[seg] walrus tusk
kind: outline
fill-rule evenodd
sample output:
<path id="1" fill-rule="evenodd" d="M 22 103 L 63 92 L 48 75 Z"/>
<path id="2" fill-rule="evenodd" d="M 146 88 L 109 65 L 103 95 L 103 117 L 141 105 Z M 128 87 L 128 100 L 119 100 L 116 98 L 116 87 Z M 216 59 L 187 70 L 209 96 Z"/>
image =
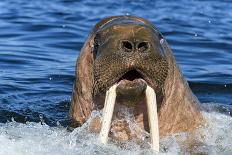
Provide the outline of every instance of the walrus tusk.
<path id="1" fill-rule="evenodd" d="M 146 91 L 146 96 L 148 113 L 150 130 L 151 144 L 151 148 L 158 153 L 159 151 L 159 134 L 158 121 L 157 108 L 156 95 L 153 89 L 149 86 L 147 86 Z M 117 84 L 116 84 L 111 87 L 110 88 L 106 93 L 105 101 L 103 110 L 103 114 L 102 125 L 100 133 L 100 139 L 103 144 L 106 144 L 108 140 L 108 136 L 110 128 L 112 118 L 115 104 L 116 96 L 116 92 Z"/>
<path id="2" fill-rule="evenodd" d="M 151 144 L 151 148 L 158 153 L 159 151 L 159 133 L 158 120 L 157 107 L 156 96 L 155 92 L 151 87 L 147 86 L 146 90 L 146 94 L 147 106 L 148 112 L 149 124 L 150 130 Z"/>
<path id="3" fill-rule="evenodd" d="M 117 84 L 116 84 L 111 87 L 110 88 L 106 93 L 105 101 L 103 110 L 103 114 L 102 125 L 100 133 L 100 139 L 103 144 L 106 144 L 108 139 L 108 136 L 111 124 L 112 117 L 114 109 L 116 97 L 116 92 Z"/>

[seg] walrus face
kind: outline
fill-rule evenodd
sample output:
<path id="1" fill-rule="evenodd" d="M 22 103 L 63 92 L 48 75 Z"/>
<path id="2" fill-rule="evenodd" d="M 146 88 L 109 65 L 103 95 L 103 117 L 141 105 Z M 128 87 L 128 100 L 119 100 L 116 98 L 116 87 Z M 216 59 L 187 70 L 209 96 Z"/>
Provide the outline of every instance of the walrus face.
<path id="1" fill-rule="evenodd" d="M 93 98 L 95 99 L 95 103 L 99 101 L 99 104 L 103 100 L 106 92 L 110 87 L 116 83 L 118 83 L 117 92 L 117 101 L 124 104 L 129 105 L 135 105 L 140 102 L 143 98 L 146 87 L 148 85 L 153 88 L 158 95 L 162 97 L 162 88 L 168 72 L 168 65 L 167 61 L 163 55 L 163 49 L 160 43 L 162 36 L 159 32 L 155 32 L 151 28 L 144 25 L 128 24 L 118 24 L 114 25 L 111 25 L 98 30 L 94 42 L 94 60 L 93 77 L 94 75 Z"/>
<path id="2" fill-rule="evenodd" d="M 96 117 L 91 121 L 89 129 L 92 132 L 100 132 L 99 137 L 102 143 L 106 143 L 110 132 L 111 137 L 120 140 L 127 140 L 135 138 L 141 139 L 145 138 L 140 129 L 150 131 L 151 145 L 152 149 L 159 152 L 159 137 L 181 132 L 193 131 L 205 121 L 200 113 L 199 102 L 192 92 L 187 83 L 176 62 L 173 54 L 167 42 L 156 28 L 148 21 L 142 18 L 133 16 L 112 16 L 104 19 L 96 24 L 81 50 L 81 52 L 76 64 L 76 77 L 73 88 L 72 101 L 70 109 L 70 115 L 72 119 L 72 126 L 75 127 L 82 125 L 90 117 L 93 110 L 102 110 L 102 118 Z M 129 116 L 125 114 L 124 108 L 129 110 Z M 132 120 L 127 120 L 131 118 L 127 118 L 132 116 Z M 133 128 L 137 126 L 139 130 Z M 125 104 L 128 108 L 123 105 L 120 104 Z"/>

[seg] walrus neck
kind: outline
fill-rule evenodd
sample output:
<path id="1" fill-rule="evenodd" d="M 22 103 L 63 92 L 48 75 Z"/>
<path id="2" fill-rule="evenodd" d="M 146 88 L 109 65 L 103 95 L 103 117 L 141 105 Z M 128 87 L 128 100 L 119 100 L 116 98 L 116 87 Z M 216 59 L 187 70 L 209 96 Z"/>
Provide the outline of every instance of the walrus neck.
<path id="1" fill-rule="evenodd" d="M 175 63 L 175 58 L 170 56 L 169 61 L 173 64 L 172 68 L 168 68 L 170 69 L 168 75 L 169 75 L 166 80 L 164 88 L 164 97 L 162 102 L 162 106 L 159 110 L 159 118 L 160 136 L 164 136 L 179 132 L 193 131 L 203 122 L 203 118 L 198 107 L 199 102 L 198 100 L 193 94 L 182 74 L 179 68 Z"/>

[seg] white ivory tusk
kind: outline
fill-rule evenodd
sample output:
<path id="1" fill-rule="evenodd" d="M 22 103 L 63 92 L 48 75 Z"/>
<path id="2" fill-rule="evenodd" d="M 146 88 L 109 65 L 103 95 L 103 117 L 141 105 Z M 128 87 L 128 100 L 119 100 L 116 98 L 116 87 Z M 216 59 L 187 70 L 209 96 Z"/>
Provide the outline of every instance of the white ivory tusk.
<path id="1" fill-rule="evenodd" d="M 156 96 L 155 92 L 151 87 L 147 86 L 146 91 L 147 108 L 148 112 L 149 124 L 150 130 L 151 144 L 151 148 L 158 153 L 159 151 L 159 131 L 158 120 L 157 107 Z"/>
<path id="2" fill-rule="evenodd" d="M 106 144 L 108 140 L 108 136 L 111 124 L 111 122 L 113 114 L 115 104 L 116 96 L 116 92 L 117 84 L 116 84 L 111 87 L 110 88 L 106 93 L 105 101 L 103 110 L 103 114 L 102 125 L 100 133 L 100 139 L 103 144 Z"/>
<path id="3" fill-rule="evenodd" d="M 147 86 L 146 93 L 146 97 L 148 114 L 150 131 L 151 143 L 151 147 L 157 154 L 159 151 L 159 134 L 158 119 L 157 108 L 156 95 L 154 90 L 149 86 Z M 100 139 L 103 144 L 106 144 L 108 140 L 108 136 L 110 129 L 113 113 L 115 104 L 116 96 L 116 92 L 117 84 L 116 84 L 111 87 L 110 88 L 106 93 L 105 101 L 104 105 L 103 112 L 102 124 L 100 134 Z"/>

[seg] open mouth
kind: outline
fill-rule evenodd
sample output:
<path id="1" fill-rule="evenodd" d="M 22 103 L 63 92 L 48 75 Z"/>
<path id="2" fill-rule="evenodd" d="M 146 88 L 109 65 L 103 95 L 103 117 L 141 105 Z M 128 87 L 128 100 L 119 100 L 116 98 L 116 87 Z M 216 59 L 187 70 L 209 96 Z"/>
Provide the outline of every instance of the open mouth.
<path id="1" fill-rule="evenodd" d="M 131 70 L 127 72 L 125 73 L 127 74 L 125 74 L 121 77 L 119 81 L 124 80 L 133 81 L 137 79 L 143 79 L 143 75 L 142 77 L 141 72 L 140 74 L 137 70 L 133 69 L 134 70 Z"/>
<path id="2" fill-rule="evenodd" d="M 146 85 L 148 85 L 152 86 L 152 83 L 150 79 L 144 72 L 137 69 L 133 69 L 128 71 L 120 78 L 119 79 L 117 82 L 119 85 L 122 84 L 132 87 L 137 86 L 137 87 L 144 86 L 144 84 Z M 141 83 L 145 83 L 143 84 Z"/>
<path id="3" fill-rule="evenodd" d="M 118 86 L 117 87 L 118 100 L 125 103 L 126 102 L 130 103 L 135 102 L 137 102 L 135 101 L 142 98 L 142 97 L 145 93 L 146 88 L 148 84 L 147 83 L 145 79 L 144 80 L 144 75 L 140 72 L 134 69 L 127 72 L 121 77 L 117 83 Z"/>
<path id="4" fill-rule="evenodd" d="M 120 100 L 122 102 L 126 102 L 124 101 L 131 102 L 136 102 L 134 101 L 138 98 L 142 98 L 143 93 L 144 94 L 147 84 L 147 83 L 144 79 L 141 73 L 136 70 L 131 70 L 127 72 L 119 79 L 118 83 L 117 81 L 118 86 L 117 88 L 118 100 Z"/>

